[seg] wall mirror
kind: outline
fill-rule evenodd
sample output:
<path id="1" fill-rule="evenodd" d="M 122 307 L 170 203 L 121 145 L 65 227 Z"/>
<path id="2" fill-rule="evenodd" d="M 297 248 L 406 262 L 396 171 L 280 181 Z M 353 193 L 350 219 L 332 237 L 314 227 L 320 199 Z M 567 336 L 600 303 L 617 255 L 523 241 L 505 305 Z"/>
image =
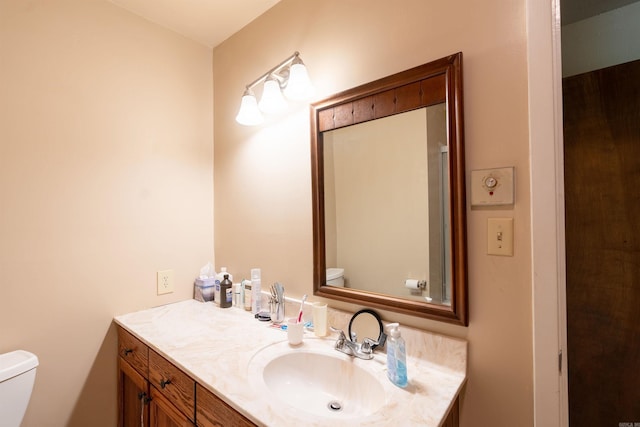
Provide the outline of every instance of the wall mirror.
<path id="1" fill-rule="evenodd" d="M 315 295 L 463 325 L 468 325 L 466 253 L 466 211 L 464 161 L 462 72 L 462 54 L 458 53 L 345 91 L 311 105 L 311 140 Z"/>

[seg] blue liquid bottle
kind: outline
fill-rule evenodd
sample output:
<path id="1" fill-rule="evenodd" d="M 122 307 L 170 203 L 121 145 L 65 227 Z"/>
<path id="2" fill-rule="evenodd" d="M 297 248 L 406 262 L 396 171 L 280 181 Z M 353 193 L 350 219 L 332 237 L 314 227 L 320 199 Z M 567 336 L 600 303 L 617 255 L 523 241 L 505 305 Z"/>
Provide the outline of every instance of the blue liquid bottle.
<path id="1" fill-rule="evenodd" d="M 392 323 L 387 326 L 389 338 L 387 341 L 387 375 L 391 382 L 396 385 L 403 388 L 407 386 L 408 382 L 406 362 L 406 353 L 405 342 L 400 333 L 398 323 Z"/>

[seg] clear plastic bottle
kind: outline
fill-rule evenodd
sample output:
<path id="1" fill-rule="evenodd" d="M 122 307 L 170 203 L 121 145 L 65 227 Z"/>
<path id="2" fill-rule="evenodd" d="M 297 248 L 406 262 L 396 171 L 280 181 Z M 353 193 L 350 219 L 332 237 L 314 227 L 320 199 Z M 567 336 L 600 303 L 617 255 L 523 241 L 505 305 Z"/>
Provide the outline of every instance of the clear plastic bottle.
<path id="1" fill-rule="evenodd" d="M 400 387 L 406 387 L 408 384 L 406 361 L 406 354 L 405 341 L 401 336 L 398 323 L 392 323 L 387 326 L 389 337 L 386 344 L 387 348 L 387 373 L 388 377 L 392 383 Z"/>
<path id="2" fill-rule="evenodd" d="M 259 268 L 251 269 L 251 279 L 252 295 L 251 299 L 252 307 L 252 314 L 258 314 L 261 310 L 261 271 Z"/>

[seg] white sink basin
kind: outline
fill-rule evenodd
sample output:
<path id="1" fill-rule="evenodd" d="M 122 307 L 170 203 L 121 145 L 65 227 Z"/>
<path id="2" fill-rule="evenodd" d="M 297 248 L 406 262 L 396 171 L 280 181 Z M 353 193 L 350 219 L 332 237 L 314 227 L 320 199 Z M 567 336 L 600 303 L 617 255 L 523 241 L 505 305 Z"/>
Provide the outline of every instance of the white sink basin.
<path id="1" fill-rule="evenodd" d="M 372 369 L 380 362 L 355 359 L 331 349 L 307 348 L 294 349 L 287 346 L 277 346 L 259 352 L 253 357 L 249 372 L 250 377 L 256 386 L 266 388 L 265 392 L 274 397 L 280 402 L 305 414 L 336 419 L 350 419 L 368 417 L 381 409 L 386 404 L 385 389 L 381 382 L 381 376 L 376 374 L 375 369 L 370 370 L 365 363 L 369 363 Z"/>

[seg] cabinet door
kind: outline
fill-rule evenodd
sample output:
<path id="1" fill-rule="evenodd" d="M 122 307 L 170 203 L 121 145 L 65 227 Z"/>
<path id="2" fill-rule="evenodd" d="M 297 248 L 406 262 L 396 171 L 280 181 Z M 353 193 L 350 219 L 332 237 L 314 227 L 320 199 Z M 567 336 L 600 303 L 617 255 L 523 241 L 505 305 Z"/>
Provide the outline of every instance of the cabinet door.
<path id="1" fill-rule="evenodd" d="M 119 414 L 118 427 L 148 427 L 149 414 L 148 409 L 148 392 L 149 388 L 147 380 L 141 375 L 125 361 L 120 356 L 118 359 L 118 404 Z"/>
<path id="2" fill-rule="evenodd" d="M 174 365 L 152 350 L 149 350 L 149 383 L 154 386 L 156 391 L 160 393 L 189 419 L 194 421 L 195 399 L 195 381 L 188 376 Z"/>
<path id="3" fill-rule="evenodd" d="M 196 382 L 196 394 L 197 398 L 196 405 L 196 422 L 198 427 L 256 427 L 253 423 L 243 416 L 208 390 Z"/>
<path id="4" fill-rule="evenodd" d="M 194 424 L 183 414 L 170 403 L 155 387 L 151 386 L 150 388 L 151 394 L 151 399 L 149 407 L 150 417 L 150 427 L 194 427 Z"/>

